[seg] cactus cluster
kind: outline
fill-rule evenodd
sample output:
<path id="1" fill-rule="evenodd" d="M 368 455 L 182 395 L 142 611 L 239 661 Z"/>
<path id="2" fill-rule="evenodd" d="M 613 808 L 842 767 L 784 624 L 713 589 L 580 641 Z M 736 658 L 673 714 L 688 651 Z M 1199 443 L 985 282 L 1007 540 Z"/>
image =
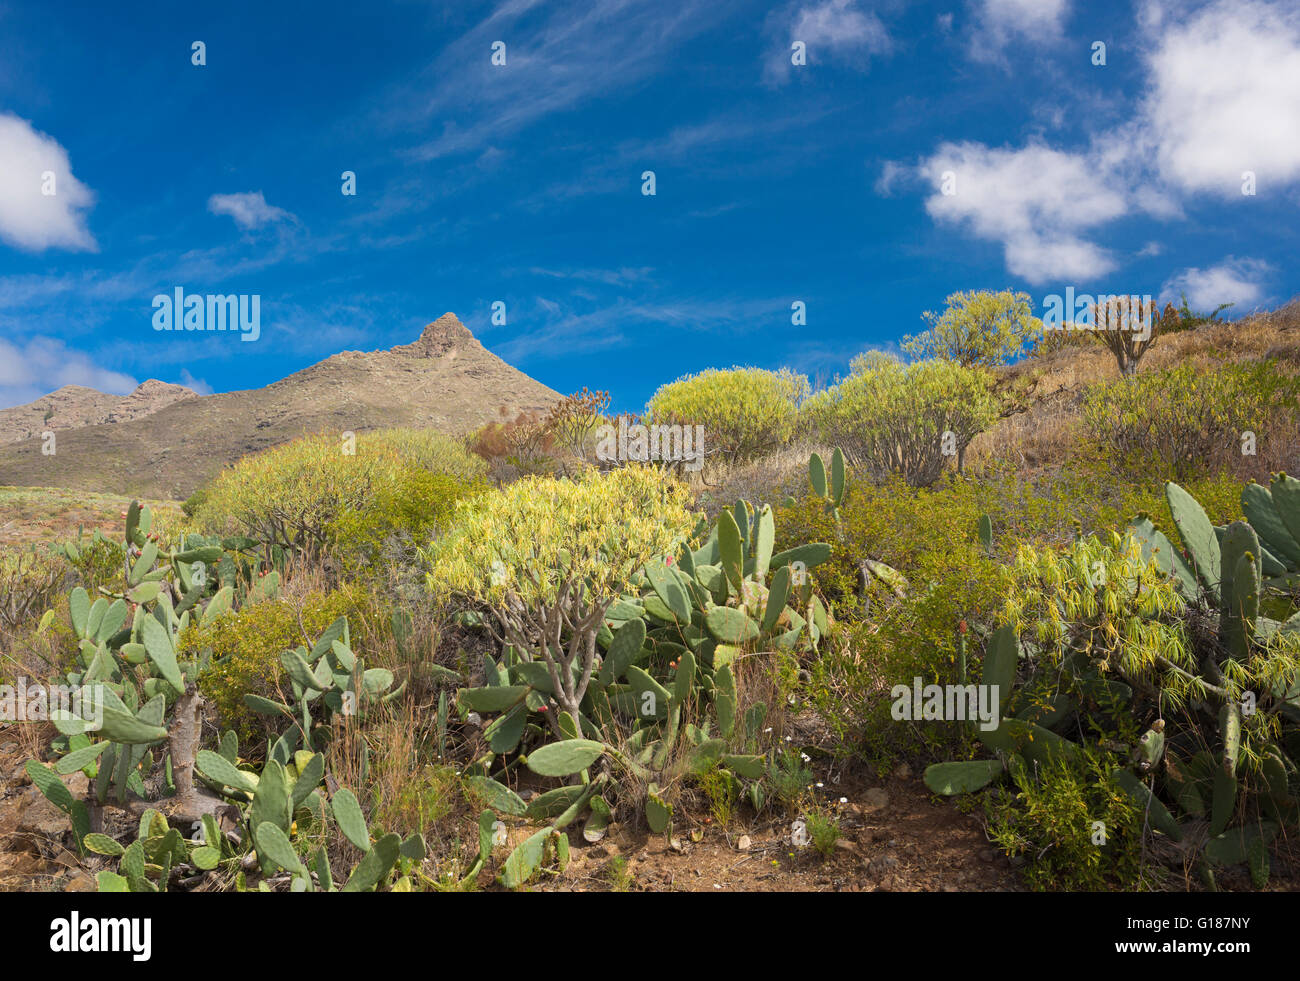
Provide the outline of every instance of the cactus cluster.
<path id="1" fill-rule="evenodd" d="M 587 813 L 583 834 L 598 841 L 611 820 L 610 767 L 592 775 L 591 770 L 602 757 L 646 787 L 645 818 L 653 832 L 667 830 L 672 811 L 661 790 L 687 774 L 716 766 L 732 781 L 762 779 L 765 757 L 731 750 L 752 747 L 767 710 L 760 703 L 739 720 L 734 662 L 744 651 L 811 649 L 829 629 L 829 617 L 806 572 L 831 556 L 828 544 L 802 545 L 774 555 L 775 524 L 771 508 L 742 502 L 722 511 L 706 537 L 706 522 L 696 528 L 697 549 L 685 544 L 675 555 L 653 559 L 633 577 L 632 590 L 608 607 L 595 639 L 600 655 L 582 686 L 585 694 L 577 714 L 566 711 L 554 697 L 558 681 L 545 663 L 523 660 L 513 646 L 507 646 L 501 662 L 485 656 L 485 685 L 458 690 L 457 703 L 463 717 L 471 712 L 497 716 L 484 728 L 489 751 L 471 767 L 468 779 L 502 814 L 552 820 L 550 825 L 518 846 L 503 868 L 502 882 L 517 886 L 549 860 L 566 826 Z M 527 805 L 488 773 L 497 757 L 515 752 L 527 748 L 521 759 L 536 774 L 556 778 L 579 778 L 581 782 L 545 792 Z M 762 790 L 751 787 L 751 797 L 761 804 Z M 705 705 L 712 708 L 711 718 L 698 713 Z"/>
<path id="2" fill-rule="evenodd" d="M 982 684 L 997 689 L 1003 717 L 996 729 L 975 733 L 997 759 L 935 764 L 925 771 L 926 784 L 936 793 L 955 794 L 980 790 L 1007 772 L 1061 758 L 1076 758 L 1082 747 L 1066 735 L 1082 731 L 1079 722 L 1099 713 L 1133 720 L 1142 696 L 1171 697 L 1190 709 L 1180 726 L 1158 717 L 1135 742 L 1125 765 L 1113 770 L 1114 781 L 1137 803 L 1148 825 L 1195 854 L 1187 856 L 1212 888 L 1215 867 L 1247 862 L 1257 886 L 1268 879 L 1268 843 L 1284 827 L 1300 823 L 1300 775 L 1293 761 L 1300 749 L 1300 678 L 1296 655 L 1300 648 L 1300 613 L 1282 621 L 1262 615 L 1270 593 L 1294 583 L 1300 553 L 1300 483 L 1282 474 L 1273 479 L 1271 491 L 1252 483 L 1242 492 L 1243 511 L 1248 519 L 1216 528 L 1196 500 L 1176 483 L 1166 484 L 1166 498 L 1182 549 L 1158 530 L 1147 515 L 1137 515 L 1127 529 L 1136 554 L 1160 579 L 1175 605 L 1161 602 L 1138 613 L 1139 618 L 1191 612 L 1217 616 L 1216 634 L 1179 663 L 1158 653 L 1149 661 L 1109 662 L 1097 656 L 1096 639 L 1078 638 L 1060 663 L 1045 663 L 1024 651 L 1014 625 L 1000 626 L 990 637 L 984 659 Z M 1168 680 L 1163 696 L 1146 675 L 1148 663 Z M 1191 823 L 1205 822 L 1207 836 L 1190 833 Z M 1015 686 L 1021 664 L 1030 668 L 1023 684 Z M 1137 597 L 1142 584 L 1127 582 L 1123 588 Z M 1107 590 L 1104 581 L 1095 582 L 1098 598 Z M 1262 690 L 1247 689 L 1253 678 Z"/>
<path id="3" fill-rule="evenodd" d="M 270 716 L 283 717 L 294 723 L 294 727 L 285 731 L 279 741 L 289 753 L 296 750 L 300 741 L 303 746 L 319 750 L 328 742 L 333 716 L 338 715 L 363 717 L 369 706 L 398 698 L 405 689 L 405 683 L 393 690 L 394 676 L 390 670 L 379 668 L 365 669 L 364 661 L 351 650 L 347 617 L 340 617 L 326 629 L 309 651 L 305 646 L 281 653 L 281 660 L 292 691 L 292 705 L 253 694 L 244 695 L 245 704 L 253 711 Z M 311 708 L 316 701 L 325 708 L 323 722 L 314 721 Z"/>
<path id="4" fill-rule="evenodd" d="M 90 804 L 100 807 L 112 800 L 125 807 L 131 795 L 146 800 L 149 794 L 144 781 L 154 767 L 153 747 L 170 743 L 168 715 L 206 667 L 206 657 L 178 661 L 178 639 L 192 621 L 205 624 L 240 604 L 275 594 L 279 574 L 272 572 L 251 585 L 241 585 L 227 545 L 239 552 L 247 543 L 188 539 L 175 548 L 166 548 L 152 531 L 152 510 L 134 501 L 128 509 L 122 553 L 124 560 L 122 593 L 101 586 L 94 598 L 80 585 L 69 594 L 70 622 L 78 643 L 74 666 L 66 675 L 66 684 L 76 693 L 70 707 L 50 713 L 59 734 L 52 747 L 60 757 L 54 771 L 65 775 L 81 769 L 92 782 Z M 86 801 L 72 800 L 59 780 L 42 777 L 36 783 L 53 803 L 70 813 L 79 849 L 92 822 Z M 189 764 L 164 751 L 164 790 L 173 793 L 189 791 L 189 773 L 175 775 L 172 764 L 188 769 Z M 234 570 L 230 583 L 206 574 L 208 568 L 220 569 L 229 562 Z M 52 609 L 43 616 L 37 633 L 46 631 L 55 617 Z M 80 554 L 75 543 L 60 546 L 70 558 Z M 51 771 L 33 762 L 28 769 L 52 776 Z"/>

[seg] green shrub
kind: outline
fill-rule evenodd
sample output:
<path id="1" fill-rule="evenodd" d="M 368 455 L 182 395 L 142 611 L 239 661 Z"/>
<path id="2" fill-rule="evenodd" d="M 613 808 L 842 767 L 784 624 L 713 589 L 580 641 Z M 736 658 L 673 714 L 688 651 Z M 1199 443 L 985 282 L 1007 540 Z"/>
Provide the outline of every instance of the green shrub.
<path id="1" fill-rule="evenodd" d="M 329 625 L 341 616 L 353 614 L 364 601 L 361 590 L 354 588 L 329 593 L 315 592 L 303 597 L 299 606 L 284 599 L 266 600 L 223 615 L 203 627 L 193 622 L 180 638 L 178 654 L 183 659 L 209 649 L 212 659 L 199 681 L 200 691 L 217 711 L 222 729 L 233 729 L 242 741 L 256 747 L 275 734 L 283 721 L 256 714 L 244 704 L 244 695 L 249 694 L 285 701 L 279 692 L 284 676 L 279 655 L 304 644 L 310 646 Z"/>
<path id="2" fill-rule="evenodd" d="M 28 550 L 0 550 L 0 629 L 12 630 L 29 623 L 34 624 L 56 601 L 68 583 L 72 571 L 65 560 L 46 551 Z"/>
<path id="3" fill-rule="evenodd" d="M 358 534 L 361 546 L 395 522 L 377 512 L 381 506 L 391 507 L 409 492 L 441 499 L 449 496 L 448 485 L 421 484 L 415 474 L 426 471 L 466 485 L 467 493 L 485 473 L 486 465 L 456 441 L 435 432 L 398 429 L 359 434 L 354 442 L 329 434 L 312 435 L 243 459 L 214 479 L 195 515 L 203 530 L 218 532 L 237 531 L 264 542 L 315 555 L 338 544 L 334 534 L 341 531 Z M 407 530 L 423 533 L 425 522 L 417 519 L 419 527 Z M 409 505 L 403 504 L 409 517 L 418 517 Z M 349 514 L 363 512 L 354 524 Z"/>
<path id="4" fill-rule="evenodd" d="M 927 311 L 922 317 L 931 327 L 921 335 L 905 337 L 902 349 L 917 358 L 938 358 L 952 361 L 964 367 L 1001 365 L 1018 356 L 1026 343 L 1042 333 L 1042 323 L 1033 315 L 1029 295 L 1008 290 L 999 291 L 981 290 L 955 293 L 947 297 L 945 310 L 941 316 Z"/>
<path id="5" fill-rule="evenodd" d="M 1045 766 L 1013 768 L 1014 791 L 999 785 L 985 799 L 990 838 L 1009 855 L 1027 859 L 1023 874 L 1030 885 L 1038 890 L 1069 891 L 1133 890 L 1142 885 L 1142 815 L 1137 805 L 1112 776 L 1117 763 L 1113 753 L 1085 748 L 1078 762 L 1054 759 Z"/>
<path id="6" fill-rule="evenodd" d="M 78 549 L 77 557 L 69 559 L 76 571 L 80 583 L 88 590 L 93 592 L 104 586 L 117 591 L 124 585 L 126 553 L 121 543 L 101 535 Z"/>
<path id="7" fill-rule="evenodd" d="M 588 471 L 575 480 L 531 477 L 458 505 L 456 523 L 426 554 L 431 567 L 427 585 L 432 593 L 461 597 L 490 608 L 502 630 L 495 637 L 503 644 L 513 644 L 527 660 L 540 661 L 556 672 L 579 656 L 584 678 L 572 691 L 555 693 L 558 705 L 576 717 L 596 654 L 595 636 L 604 622 L 603 614 L 621 593 L 630 589 L 635 574 L 653 557 L 674 553 L 692 532 L 697 517 L 687 510 L 687 490 L 673 477 L 652 468 L 630 467 L 603 473 Z M 561 624 L 571 636 L 562 638 Z"/>
<path id="8" fill-rule="evenodd" d="M 456 501 L 487 490 L 486 482 L 477 477 L 467 481 L 460 477 L 411 467 L 398 470 L 390 482 L 377 487 L 368 507 L 342 512 L 328 525 L 327 536 L 349 567 L 373 564 L 390 542 L 410 551 L 410 561 L 415 562 L 414 550 L 422 543 L 429 541 L 454 513 Z"/>
<path id="9" fill-rule="evenodd" d="M 815 806 L 808 811 L 806 819 L 806 826 L 812 846 L 824 858 L 830 858 L 834 853 L 836 845 L 842 835 L 839 821 L 833 812 Z"/>
<path id="10" fill-rule="evenodd" d="M 1248 364 L 1235 364 L 1212 369 L 1189 363 L 1089 388 L 1083 399 L 1082 426 L 1089 438 L 1097 438 L 1118 469 L 1153 479 L 1186 480 L 1242 465 L 1244 432 L 1254 432 L 1259 451 L 1272 435 L 1294 430 L 1296 423 L 1295 405 L 1300 393 L 1300 381 L 1284 374 L 1271 361 Z"/>
<path id="11" fill-rule="evenodd" d="M 784 369 L 774 372 L 756 368 L 737 367 L 727 370 L 709 369 L 662 386 L 652 397 L 647 408 L 648 419 L 655 424 L 704 426 L 705 447 L 710 455 L 716 454 L 730 464 L 747 462 L 791 440 L 797 431 L 800 404 L 807 397 L 809 385 L 806 377 Z"/>
<path id="12" fill-rule="evenodd" d="M 821 442 L 842 447 L 853 464 L 879 478 L 894 472 L 902 475 L 910 486 L 927 486 L 937 480 L 953 456 L 960 470 L 969 441 L 995 421 L 999 410 L 987 373 L 944 360 L 925 360 L 906 366 L 891 356 L 871 351 L 852 360 L 850 376 L 809 399 L 803 407 L 804 422 Z"/>

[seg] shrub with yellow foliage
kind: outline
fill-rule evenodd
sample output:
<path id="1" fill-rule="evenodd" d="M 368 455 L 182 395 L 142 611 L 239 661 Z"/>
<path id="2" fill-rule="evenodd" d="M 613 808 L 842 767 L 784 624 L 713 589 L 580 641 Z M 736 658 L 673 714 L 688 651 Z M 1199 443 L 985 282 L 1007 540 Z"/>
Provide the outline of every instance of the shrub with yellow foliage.
<path id="1" fill-rule="evenodd" d="M 947 360 L 927 360 L 908 365 L 883 352 L 867 352 L 851 361 L 851 375 L 810 398 L 802 408 L 806 424 L 821 442 L 842 447 L 852 463 L 879 476 L 897 472 L 913 487 L 927 486 L 936 481 L 953 455 L 960 470 L 969 441 L 997 420 L 999 412 L 987 373 Z"/>
<path id="2" fill-rule="evenodd" d="M 675 552 L 697 525 L 686 488 L 673 477 L 653 468 L 632 466 L 603 473 L 590 471 L 573 480 L 531 477 L 458 505 L 456 523 L 425 553 L 431 568 L 426 581 L 431 592 L 452 595 L 489 607 L 497 623 L 487 625 L 499 643 L 512 644 L 525 660 L 545 662 L 557 687 L 556 703 L 576 717 L 594 665 L 597 634 L 607 610 L 651 557 Z M 579 678 L 571 670 L 576 661 Z"/>
<path id="3" fill-rule="evenodd" d="M 774 372 L 751 367 L 736 367 L 727 370 L 711 369 L 681 378 L 658 389 L 648 403 L 647 414 L 652 424 L 703 425 L 709 455 L 717 455 L 730 464 L 746 462 L 773 450 L 792 439 L 797 431 L 800 405 L 809 393 L 808 379 L 787 369 Z"/>
<path id="4" fill-rule="evenodd" d="M 438 496 L 453 494 L 458 483 L 469 489 L 486 473 L 486 465 L 454 439 L 432 431 L 395 429 L 357 434 L 355 444 L 335 434 L 316 434 L 242 459 L 211 482 L 194 516 L 204 530 L 219 532 L 238 531 L 256 539 L 314 556 L 337 542 L 339 530 L 357 530 L 364 548 L 392 522 L 380 510 L 389 509 L 393 502 L 413 496 L 427 503 L 431 492 Z M 429 473 L 443 475 L 451 481 L 447 486 L 429 487 L 418 476 Z M 422 536 L 428 529 L 416 527 Z"/>

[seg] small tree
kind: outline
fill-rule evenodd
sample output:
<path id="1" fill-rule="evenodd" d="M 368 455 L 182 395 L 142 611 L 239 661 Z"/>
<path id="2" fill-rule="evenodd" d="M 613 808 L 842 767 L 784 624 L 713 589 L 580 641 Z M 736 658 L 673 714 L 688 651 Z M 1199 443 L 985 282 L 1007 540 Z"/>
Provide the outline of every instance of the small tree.
<path id="1" fill-rule="evenodd" d="M 1096 304 L 1091 309 L 1091 329 L 1116 358 L 1118 367 L 1122 376 L 1131 377 L 1136 374 L 1140 360 L 1155 343 L 1161 333 L 1178 322 L 1179 316 L 1172 304 L 1166 304 L 1164 311 L 1159 311 L 1153 300 L 1145 304 L 1137 296 L 1107 297 L 1105 304 Z"/>
<path id="2" fill-rule="evenodd" d="M 591 391 L 584 387 L 581 391 L 566 397 L 551 408 L 549 417 L 558 444 L 572 451 L 585 461 L 587 455 L 586 445 L 598 426 L 603 422 L 611 400 L 608 391 Z"/>
<path id="3" fill-rule="evenodd" d="M 821 441 L 842 446 L 856 465 L 868 467 L 879 474 L 898 472 L 912 486 L 927 486 L 938 479 L 950 457 L 955 457 L 959 472 L 963 467 L 965 450 L 973 438 L 999 418 L 999 408 L 985 371 L 965 367 L 948 360 L 924 360 L 908 366 L 881 352 L 872 352 L 853 359 L 850 376 L 811 398 L 805 405 L 807 423 Z"/>
<path id="4" fill-rule="evenodd" d="M 653 468 L 627 467 L 604 473 L 589 471 L 575 480 L 529 477 L 462 506 L 456 527 L 433 544 L 427 581 L 430 591 L 456 595 L 487 606 L 496 620 L 487 626 L 499 644 L 513 644 L 522 659 L 545 663 L 553 686 L 553 706 L 576 717 L 596 664 L 596 636 L 609 608 L 650 558 L 674 552 L 691 533 L 698 517 L 688 510 L 689 496 L 683 484 Z M 550 722 L 559 734 L 557 712 L 550 712 Z"/>
<path id="5" fill-rule="evenodd" d="M 1033 316 L 1029 295 L 1005 290 L 997 292 L 984 290 L 955 293 L 946 298 L 947 307 L 941 316 L 929 311 L 921 316 L 931 327 L 922 334 L 904 338 L 902 349 L 916 358 L 938 358 L 954 362 L 963 367 L 1003 365 L 1019 354 L 1027 342 L 1042 331 L 1042 322 Z"/>

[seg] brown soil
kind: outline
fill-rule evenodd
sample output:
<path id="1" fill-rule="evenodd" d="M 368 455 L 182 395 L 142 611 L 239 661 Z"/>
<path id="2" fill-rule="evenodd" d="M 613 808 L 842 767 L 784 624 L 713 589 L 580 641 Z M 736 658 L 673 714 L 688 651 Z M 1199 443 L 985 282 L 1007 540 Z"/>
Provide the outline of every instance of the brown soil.
<path id="1" fill-rule="evenodd" d="M 616 828 L 602 843 L 573 846 L 569 868 L 537 886 L 544 891 L 612 891 L 618 857 L 626 860 L 626 888 L 633 891 L 744 892 L 938 892 L 1020 891 L 1024 888 L 1005 856 L 990 846 L 977 819 L 961 813 L 951 802 L 937 800 L 905 765 L 884 781 L 869 780 L 865 774 L 845 773 L 833 791 L 849 801 L 835 808 L 838 797 L 828 798 L 837 811 L 841 837 L 830 857 L 823 857 L 811 844 L 801 848 L 791 844 L 792 824 L 789 819 L 765 819 L 752 823 L 733 819 L 731 828 L 718 828 L 703 814 L 689 814 L 675 822 L 672 838 Z"/>

